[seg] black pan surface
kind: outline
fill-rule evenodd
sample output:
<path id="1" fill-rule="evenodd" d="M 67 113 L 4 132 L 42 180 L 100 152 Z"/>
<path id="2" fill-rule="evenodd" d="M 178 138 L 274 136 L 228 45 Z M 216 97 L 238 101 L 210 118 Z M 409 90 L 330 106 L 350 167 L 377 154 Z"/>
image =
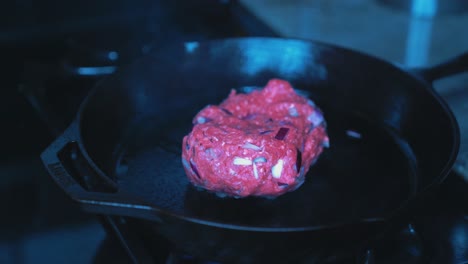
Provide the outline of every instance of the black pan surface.
<path id="1" fill-rule="evenodd" d="M 117 182 L 118 190 L 142 199 L 162 212 L 181 217 L 240 227 L 293 228 L 320 227 L 336 224 L 387 218 L 419 191 L 442 180 L 453 163 L 458 147 L 458 128 L 451 113 L 441 99 L 428 88 L 428 84 L 389 64 L 368 56 L 323 44 L 294 40 L 250 38 L 184 44 L 143 58 L 98 86 L 82 106 L 78 117 L 81 147 L 84 154 L 103 175 Z M 296 191 L 274 199 L 254 198 L 241 199 L 221 198 L 207 192 L 197 190 L 189 184 L 183 170 L 180 154 L 182 137 L 190 131 L 192 118 L 204 105 L 220 103 L 232 89 L 254 86 L 263 87 L 270 78 L 280 78 L 290 81 L 295 88 L 306 92 L 325 113 L 331 144 L 307 175 L 305 184 Z"/>
<path id="2" fill-rule="evenodd" d="M 224 198 L 193 188 L 188 182 L 181 163 L 181 139 L 191 129 L 191 122 L 187 122 L 196 112 L 181 113 L 185 122 L 178 122 L 162 130 L 157 118 L 144 120 L 131 129 L 131 134 L 124 144 L 126 147 L 122 150 L 124 167 L 122 168 L 122 158 L 115 166 L 115 174 L 121 189 L 138 196 L 165 210 L 189 217 L 237 225 L 261 227 L 304 227 L 310 225 L 323 225 L 354 221 L 366 218 L 381 218 L 388 212 L 397 207 L 417 191 L 417 169 L 413 154 L 406 151 L 401 145 L 404 141 L 384 128 L 351 114 L 342 115 L 331 112 L 326 115 L 332 145 L 308 173 L 306 182 L 300 189 L 274 199 L 256 198 L 240 199 Z M 359 138 L 353 133 L 359 133 Z"/>

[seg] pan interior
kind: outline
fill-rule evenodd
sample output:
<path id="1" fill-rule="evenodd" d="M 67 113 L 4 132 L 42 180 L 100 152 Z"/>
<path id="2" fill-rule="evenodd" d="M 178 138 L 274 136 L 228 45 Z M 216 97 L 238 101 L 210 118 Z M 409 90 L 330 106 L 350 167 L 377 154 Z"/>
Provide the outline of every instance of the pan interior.
<path id="1" fill-rule="evenodd" d="M 137 196 L 170 213 L 222 223 L 259 227 L 306 227 L 355 221 L 360 219 L 388 217 L 415 193 L 440 180 L 444 166 L 453 161 L 454 146 L 457 142 L 455 126 L 448 113 L 428 90 L 427 86 L 411 76 L 386 63 L 360 54 L 315 43 L 289 40 L 255 38 L 239 40 L 223 40 L 205 43 L 192 43 L 191 48 L 179 45 L 172 50 L 144 57 L 102 84 L 89 98 L 78 117 L 83 145 L 92 160 L 105 174 L 118 182 L 119 190 Z M 261 198 L 234 199 L 217 197 L 205 191 L 198 191 L 187 182 L 180 156 L 182 139 L 191 129 L 193 116 L 207 104 L 217 104 L 227 97 L 232 88 L 264 86 L 270 78 L 279 78 L 289 81 L 296 89 L 308 92 L 308 96 L 323 110 L 328 125 L 331 147 L 325 151 L 306 176 L 306 182 L 297 190 L 272 200 Z"/>
<path id="2" fill-rule="evenodd" d="M 417 185 L 417 177 L 416 160 L 404 141 L 388 128 L 373 123 L 358 113 L 336 111 L 322 107 L 327 121 L 331 147 L 326 149 L 316 164 L 312 166 L 303 185 L 295 191 L 273 199 L 257 198 L 236 199 L 232 198 L 220 198 L 208 192 L 195 189 L 187 180 L 181 161 L 181 140 L 191 129 L 191 119 L 197 112 L 180 113 L 179 117 L 163 124 L 157 116 L 141 120 L 134 125 L 116 152 L 114 173 L 121 189 L 138 196 L 164 210 L 185 216 L 222 223 L 260 227 L 299 227 L 334 224 L 362 219 L 385 217 L 416 191 Z"/>

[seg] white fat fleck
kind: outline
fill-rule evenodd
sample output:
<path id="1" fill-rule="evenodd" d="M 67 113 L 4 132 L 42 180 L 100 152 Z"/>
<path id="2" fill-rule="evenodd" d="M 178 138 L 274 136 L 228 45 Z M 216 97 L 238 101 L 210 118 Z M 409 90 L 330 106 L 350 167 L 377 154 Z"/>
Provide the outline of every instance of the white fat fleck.
<path id="1" fill-rule="evenodd" d="M 254 91 L 259 91 L 263 88 L 262 87 L 250 86 L 243 86 L 245 87 L 241 87 L 240 90 L 243 92 L 249 94 L 247 93 L 252 93 Z"/>
<path id="2" fill-rule="evenodd" d="M 261 149 L 262 148 L 249 142 L 246 142 L 242 147 L 246 149 L 252 149 L 250 150 L 260 151 Z"/>
<path id="3" fill-rule="evenodd" d="M 267 161 L 265 157 L 258 157 L 253 160 L 255 163 L 262 163 L 267 162 Z"/>
<path id="4" fill-rule="evenodd" d="M 235 174 L 235 171 L 234 170 L 230 168 L 229 171 L 230 174 L 233 175 Z"/>
<path id="5" fill-rule="evenodd" d="M 202 124 L 206 122 L 206 118 L 202 117 L 198 117 L 197 119 L 197 123 Z"/>
<path id="6" fill-rule="evenodd" d="M 292 106 L 294 107 L 290 107 L 288 110 L 290 115 L 294 117 L 300 116 L 299 115 L 299 114 L 296 108 L 297 107 Z"/>
<path id="7" fill-rule="evenodd" d="M 314 126 L 315 127 L 321 124 L 324 120 L 322 114 L 317 111 L 315 111 L 307 117 L 308 121 L 312 123 Z"/>
<path id="8" fill-rule="evenodd" d="M 284 162 L 282 159 L 279 159 L 277 163 L 272 167 L 272 176 L 275 178 L 280 178 L 282 173 Z"/>
<path id="9" fill-rule="evenodd" d="M 348 130 L 347 129 L 346 134 L 350 137 L 358 139 L 362 138 L 362 135 L 358 132 L 352 130 Z"/>
<path id="10" fill-rule="evenodd" d="M 182 162 L 184 166 L 187 170 L 191 170 L 191 168 L 187 160 L 183 158 L 182 157 Z"/>
<path id="11" fill-rule="evenodd" d="M 236 165 L 240 165 L 245 166 L 252 165 L 252 161 L 248 159 L 245 158 L 235 157 L 233 161 L 233 164 Z"/>
<path id="12" fill-rule="evenodd" d="M 257 167 L 255 163 L 253 163 L 253 172 L 255 179 L 258 179 L 259 177 Z"/>
<path id="13" fill-rule="evenodd" d="M 225 193 L 221 192 L 217 192 L 215 193 L 217 197 L 222 198 L 224 198 L 228 195 Z"/>

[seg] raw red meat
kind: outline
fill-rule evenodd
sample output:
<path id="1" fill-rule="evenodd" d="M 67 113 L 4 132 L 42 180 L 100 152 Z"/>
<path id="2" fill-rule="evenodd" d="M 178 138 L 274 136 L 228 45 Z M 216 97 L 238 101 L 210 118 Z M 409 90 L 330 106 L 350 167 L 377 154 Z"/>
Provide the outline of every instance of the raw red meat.
<path id="1" fill-rule="evenodd" d="M 310 167 L 329 143 L 324 120 L 321 112 L 312 101 L 297 94 L 288 82 L 272 78 L 264 89 L 246 94 L 237 94 L 235 90 L 231 91 L 229 97 L 218 106 L 210 105 L 201 110 L 194 118 L 194 126 L 191 132 L 183 138 L 183 148 L 182 161 L 189 180 L 194 185 L 216 193 L 220 196 L 244 197 L 251 196 L 275 197 L 296 189 L 304 182 L 304 178 Z"/>

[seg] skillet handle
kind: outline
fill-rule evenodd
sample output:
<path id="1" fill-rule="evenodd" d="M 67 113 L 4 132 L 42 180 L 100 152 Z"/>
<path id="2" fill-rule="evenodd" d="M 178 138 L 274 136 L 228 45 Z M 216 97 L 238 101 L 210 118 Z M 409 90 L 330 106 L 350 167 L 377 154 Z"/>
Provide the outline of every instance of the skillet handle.
<path id="1" fill-rule="evenodd" d="M 75 139 L 76 131 L 76 123 L 74 122 L 65 132 L 52 143 L 47 148 L 40 156 L 47 170 L 53 179 L 67 194 L 70 198 L 79 203 L 84 210 L 88 212 L 105 215 L 115 215 L 135 217 L 141 218 L 160 223 L 162 222 L 158 215 L 155 208 L 135 197 L 127 195 L 117 189 L 117 185 L 113 182 L 104 176 L 100 176 L 100 173 L 92 170 L 92 165 L 86 164 L 86 160 L 80 151 L 80 149 Z M 81 166 L 74 166 L 79 164 Z"/>
<path id="2" fill-rule="evenodd" d="M 413 72 L 420 76 L 425 80 L 431 83 L 439 79 L 457 74 L 464 72 L 468 72 L 468 52 L 459 55 L 454 58 L 447 61 L 428 68 L 414 69 Z"/>

